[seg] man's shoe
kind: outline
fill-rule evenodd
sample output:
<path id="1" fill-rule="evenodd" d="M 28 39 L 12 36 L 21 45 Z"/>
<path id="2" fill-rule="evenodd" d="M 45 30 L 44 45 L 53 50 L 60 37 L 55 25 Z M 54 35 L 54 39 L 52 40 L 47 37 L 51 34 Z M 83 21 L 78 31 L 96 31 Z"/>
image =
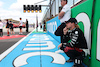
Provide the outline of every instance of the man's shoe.
<path id="1" fill-rule="evenodd" d="M 54 52 L 56 53 L 64 53 L 64 51 L 60 49 L 56 51 Z"/>
<path id="2" fill-rule="evenodd" d="M 81 64 L 79 65 L 80 64 L 75 64 L 71 67 L 85 67 Z"/>
<path id="3" fill-rule="evenodd" d="M 11 35 L 6 35 L 9 36 Z"/>
<path id="4" fill-rule="evenodd" d="M 70 59 L 65 62 L 73 62 L 75 60 L 72 59 Z"/>
<path id="5" fill-rule="evenodd" d="M 22 34 L 24 33 L 19 33 Z"/>

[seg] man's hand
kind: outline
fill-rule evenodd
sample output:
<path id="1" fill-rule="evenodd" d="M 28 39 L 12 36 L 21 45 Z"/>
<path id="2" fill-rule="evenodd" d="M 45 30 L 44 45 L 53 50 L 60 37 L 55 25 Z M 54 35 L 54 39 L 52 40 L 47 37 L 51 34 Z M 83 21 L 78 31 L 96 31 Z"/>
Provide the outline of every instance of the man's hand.
<path id="1" fill-rule="evenodd" d="M 62 45 L 62 43 L 58 45 L 58 50 Z"/>
<path id="2" fill-rule="evenodd" d="M 67 33 L 69 29 L 68 29 L 66 26 L 63 30 L 65 36 L 66 34 Z"/>

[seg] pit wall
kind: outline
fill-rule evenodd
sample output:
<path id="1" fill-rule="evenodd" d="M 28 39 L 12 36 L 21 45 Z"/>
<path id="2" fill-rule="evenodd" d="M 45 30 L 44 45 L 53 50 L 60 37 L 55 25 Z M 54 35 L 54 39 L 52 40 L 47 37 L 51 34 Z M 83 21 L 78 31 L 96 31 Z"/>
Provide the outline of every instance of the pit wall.
<path id="1" fill-rule="evenodd" d="M 88 50 L 88 55 L 89 57 L 84 61 L 88 61 L 85 63 L 90 67 L 100 67 L 100 51 L 99 53 L 100 49 L 100 10 L 99 3 L 100 5 L 100 0 L 86 0 L 86 1 L 79 5 L 71 9 L 72 15 L 72 17 L 77 19 L 78 23 L 78 24 L 80 28 L 84 33 L 86 40 L 88 44 L 89 52 Z M 59 42 L 60 42 L 60 38 L 59 36 L 55 36 L 54 33 L 57 28 L 61 23 L 57 15 L 57 17 L 54 18 L 47 22 L 47 32 L 54 38 Z M 89 62 L 90 60 L 90 64 Z"/>

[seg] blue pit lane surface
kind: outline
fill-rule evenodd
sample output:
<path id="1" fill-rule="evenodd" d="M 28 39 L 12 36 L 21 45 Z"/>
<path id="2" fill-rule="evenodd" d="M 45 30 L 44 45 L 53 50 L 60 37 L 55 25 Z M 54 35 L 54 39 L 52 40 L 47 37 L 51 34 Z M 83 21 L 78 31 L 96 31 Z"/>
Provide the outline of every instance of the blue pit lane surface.
<path id="1" fill-rule="evenodd" d="M 29 35 L 25 37 L 15 44 L 10 48 L 0 55 L 0 67 L 72 67 L 73 63 L 74 62 L 68 63 L 65 61 L 69 59 L 70 58 L 66 56 L 65 53 L 62 53 L 58 54 L 54 52 L 58 50 L 58 48 L 57 48 L 60 43 L 50 36 L 49 34 L 45 33 L 30 33 Z"/>

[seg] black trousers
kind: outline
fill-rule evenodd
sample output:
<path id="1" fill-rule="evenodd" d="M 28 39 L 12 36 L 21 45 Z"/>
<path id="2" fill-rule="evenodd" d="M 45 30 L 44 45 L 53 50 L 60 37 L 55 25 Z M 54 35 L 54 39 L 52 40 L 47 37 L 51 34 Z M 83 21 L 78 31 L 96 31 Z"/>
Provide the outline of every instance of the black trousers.
<path id="1" fill-rule="evenodd" d="M 3 29 L 0 29 L 0 36 L 3 36 Z"/>
<path id="2" fill-rule="evenodd" d="M 83 58 L 84 56 L 84 51 L 80 52 L 79 52 L 75 50 L 68 50 L 70 51 L 66 52 L 65 53 L 69 58 L 74 60 L 75 58 L 80 56 L 81 57 Z"/>
<path id="3" fill-rule="evenodd" d="M 28 26 L 26 26 L 26 32 L 28 32 Z"/>

